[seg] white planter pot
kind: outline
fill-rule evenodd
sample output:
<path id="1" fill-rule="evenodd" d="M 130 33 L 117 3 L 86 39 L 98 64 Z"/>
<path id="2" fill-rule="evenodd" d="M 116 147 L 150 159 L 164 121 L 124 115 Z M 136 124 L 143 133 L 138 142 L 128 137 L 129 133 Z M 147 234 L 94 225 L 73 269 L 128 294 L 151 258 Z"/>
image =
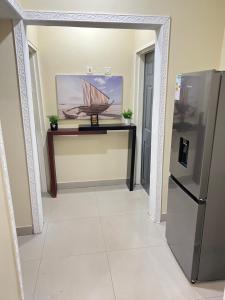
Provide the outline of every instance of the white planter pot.
<path id="1" fill-rule="evenodd" d="M 124 122 L 126 125 L 130 125 L 131 123 L 131 119 L 124 118 Z"/>

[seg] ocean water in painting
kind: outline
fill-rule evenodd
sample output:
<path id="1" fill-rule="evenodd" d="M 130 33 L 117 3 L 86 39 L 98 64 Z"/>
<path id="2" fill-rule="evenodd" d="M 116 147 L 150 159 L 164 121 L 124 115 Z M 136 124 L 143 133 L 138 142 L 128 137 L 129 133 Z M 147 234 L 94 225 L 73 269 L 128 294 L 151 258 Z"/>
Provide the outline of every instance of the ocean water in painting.
<path id="1" fill-rule="evenodd" d="M 99 112 L 99 119 L 114 119 L 121 118 L 123 88 L 123 76 L 85 75 L 56 75 L 56 83 L 59 119 L 89 119 L 91 113 Z"/>

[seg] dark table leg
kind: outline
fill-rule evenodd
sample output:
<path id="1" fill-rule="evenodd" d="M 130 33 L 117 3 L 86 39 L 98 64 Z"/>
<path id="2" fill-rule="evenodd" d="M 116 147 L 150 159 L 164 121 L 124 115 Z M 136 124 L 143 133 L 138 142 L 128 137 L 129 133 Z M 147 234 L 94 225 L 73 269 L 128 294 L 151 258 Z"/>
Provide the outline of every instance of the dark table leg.
<path id="1" fill-rule="evenodd" d="M 56 173 L 55 162 L 54 147 L 54 143 L 53 138 L 54 140 L 54 135 L 50 133 L 50 134 L 47 135 L 48 147 L 49 166 L 50 180 L 50 192 L 49 190 L 50 195 L 54 198 L 56 198 L 57 194 L 57 184 Z"/>
<path id="2" fill-rule="evenodd" d="M 135 157 L 136 138 L 136 128 L 133 128 L 129 130 L 128 150 L 128 155 L 127 174 L 127 185 L 130 191 L 133 191 L 134 187 L 134 175 Z"/>

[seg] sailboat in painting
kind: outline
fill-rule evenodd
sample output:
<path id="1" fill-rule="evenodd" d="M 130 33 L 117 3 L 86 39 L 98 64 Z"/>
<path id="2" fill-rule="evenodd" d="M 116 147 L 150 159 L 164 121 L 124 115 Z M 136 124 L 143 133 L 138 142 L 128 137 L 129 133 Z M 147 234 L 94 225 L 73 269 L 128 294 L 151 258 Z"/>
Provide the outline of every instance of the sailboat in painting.
<path id="1" fill-rule="evenodd" d="M 112 100 L 110 104 L 110 98 L 96 87 L 92 84 L 86 80 L 83 79 L 83 83 L 82 87 L 83 91 L 83 99 L 84 105 L 73 107 L 62 112 L 67 119 L 74 119 L 78 118 L 79 114 L 84 113 L 89 116 L 92 114 L 100 114 L 107 110 L 114 102 Z"/>

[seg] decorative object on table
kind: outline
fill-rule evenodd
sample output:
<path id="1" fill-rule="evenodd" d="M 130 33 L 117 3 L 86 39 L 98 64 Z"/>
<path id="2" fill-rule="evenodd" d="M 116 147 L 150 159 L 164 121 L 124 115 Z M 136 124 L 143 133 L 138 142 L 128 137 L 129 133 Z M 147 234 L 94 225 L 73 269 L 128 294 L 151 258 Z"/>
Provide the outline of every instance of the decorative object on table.
<path id="1" fill-rule="evenodd" d="M 52 131 L 58 130 L 58 123 L 59 117 L 55 115 L 52 115 L 48 116 L 48 118 L 50 123 L 50 127 Z"/>
<path id="2" fill-rule="evenodd" d="M 129 108 L 128 110 L 124 110 L 122 114 L 124 121 L 124 122 L 126 125 L 130 125 L 131 123 L 131 121 L 133 113 Z"/>
<path id="3" fill-rule="evenodd" d="M 91 118 L 90 116 L 91 122 L 91 126 L 98 126 L 99 125 L 98 118 L 98 114 L 91 114 Z"/>
<path id="4" fill-rule="evenodd" d="M 58 105 L 59 119 L 75 119 L 79 120 L 84 119 L 89 119 L 92 114 L 98 114 L 100 119 L 121 119 L 123 86 L 123 76 L 84 75 L 56 75 L 56 82 Z"/>

